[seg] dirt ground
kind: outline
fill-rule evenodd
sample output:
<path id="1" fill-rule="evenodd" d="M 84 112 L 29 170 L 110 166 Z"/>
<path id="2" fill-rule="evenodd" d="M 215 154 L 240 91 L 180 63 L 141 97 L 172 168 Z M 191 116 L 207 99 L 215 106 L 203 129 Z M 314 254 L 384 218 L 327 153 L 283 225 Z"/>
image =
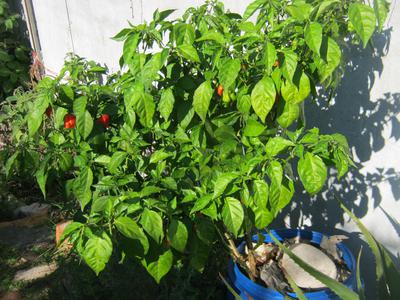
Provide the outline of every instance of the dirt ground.
<path id="1" fill-rule="evenodd" d="M 55 245 L 55 224 L 48 215 L 36 219 L 28 218 L 24 220 L 19 220 L 0 222 L 0 300 L 24 300 L 55 299 L 59 300 L 68 299 L 136 299 L 140 300 L 163 299 L 224 299 L 226 290 L 222 283 L 217 279 L 218 273 L 211 268 L 203 274 L 177 267 L 158 285 L 154 281 L 139 264 L 130 262 L 122 264 L 118 263 L 118 257 L 113 257 L 106 269 L 98 277 L 75 255 L 60 254 Z M 26 277 L 29 280 L 21 280 Z"/>

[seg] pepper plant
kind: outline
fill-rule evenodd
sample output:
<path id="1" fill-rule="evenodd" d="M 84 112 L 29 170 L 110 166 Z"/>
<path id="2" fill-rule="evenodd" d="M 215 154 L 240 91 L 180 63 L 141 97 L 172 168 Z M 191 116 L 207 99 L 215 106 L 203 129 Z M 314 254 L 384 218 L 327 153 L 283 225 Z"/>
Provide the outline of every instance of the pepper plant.
<path id="1" fill-rule="evenodd" d="M 295 182 L 299 179 L 310 196 L 318 193 L 323 187 L 331 166 L 341 178 L 352 164 L 347 138 L 340 134 L 323 135 L 317 128 L 305 129 L 304 106 L 310 101 L 335 88 L 340 81 L 346 63 L 341 50 L 351 42 L 365 47 L 376 29 L 381 30 L 387 11 L 387 2 L 379 0 L 371 7 L 361 1 L 292 1 L 256 0 L 249 5 L 243 15 L 226 11 L 221 2 L 210 1 L 198 8 L 190 8 L 178 20 L 167 19 L 174 10 L 156 11 L 151 22 L 128 27 L 113 38 L 123 42 L 123 53 L 120 60 L 121 72 L 108 75 L 106 68 L 73 56 L 57 78 L 42 80 L 30 97 L 10 97 L 6 122 L 12 122 L 13 140 L 6 151 L 5 171 L 9 177 L 25 171 L 35 176 L 44 196 L 50 187 L 61 186 L 71 206 L 75 221 L 67 227 L 62 237 L 74 245 L 74 249 L 97 274 L 102 271 L 113 253 L 124 259 L 141 263 L 158 282 L 167 273 L 175 262 L 180 261 L 202 271 L 211 249 L 222 245 L 253 279 L 257 277 L 251 241 L 252 234 L 268 227 L 281 210 L 290 203 L 295 191 Z M 235 246 L 236 239 L 246 239 L 249 250 L 248 254 L 239 253 Z"/>
<path id="2" fill-rule="evenodd" d="M 8 1 L 4 0 L 0 0 L 0 83 L 0 99 L 2 100 L 7 96 L 11 95 L 15 88 L 22 86 L 26 87 L 29 79 L 28 73 L 30 61 L 29 53 L 29 49 L 25 44 L 22 38 L 18 32 L 18 27 L 20 19 L 20 15 L 12 12 L 9 6 Z"/>

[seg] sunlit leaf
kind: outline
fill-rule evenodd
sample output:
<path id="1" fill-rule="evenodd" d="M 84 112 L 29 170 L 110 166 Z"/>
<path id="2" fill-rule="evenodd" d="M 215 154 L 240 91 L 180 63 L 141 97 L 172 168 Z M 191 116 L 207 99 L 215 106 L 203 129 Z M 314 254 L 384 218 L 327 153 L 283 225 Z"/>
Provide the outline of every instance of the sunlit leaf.
<path id="1" fill-rule="evenodd" d="M 230 232 L 236 236 L 238 236 L 237 235 L 242 224 L 243 223 L 244 215 L 243 209 L 241 203 L 236 199 L 232 197 L 226 197 L 224 200 L 224 204 L 222 212 L 222 218 L 225 225 Z"/>
<path id="2" fill-rule="evenodd" d="M 266 118 L 266 117 L 272 108 L 275 101 L 276 93 L 275 86 L 273 81 L 270 77 L 265 77 L 258 82 L 253 89 L 251 96 L 251 103 L 253 108 L 255 112 L 260 118 L 264 123 Z"/>
<path id="3" fill-rule="evenodd" d="M 362 41 L 365 48 L 375 29 L 376 25 L 376 19 L 374 11 L 371 7 L 365 4 L 357 3 L 352 3 L 349 7 L 348 13 L 350 21 L 352 24 L 355 30 L 360 37 Z"/>
<path id="4" fill-rule="evenodd" d="M 326 180 L 327 176 L 327 168 L 321 158 L 307 151 L 304 156 L 299 160 L 298 165 L 298 172 L 302 183 L 307 192 L 313 195 L 314 194 L 321 190 Z"/>
<path id="5" fill-rule="evenodd" d="M 203 121 L 205 120 L 213 93 L 213 89 L 211 88 L 211 84 L 209 81 L 205 81 L 197 88 L 194 94 L 193 99 L 193 106 L 195 111 L 200 117 Z"/>

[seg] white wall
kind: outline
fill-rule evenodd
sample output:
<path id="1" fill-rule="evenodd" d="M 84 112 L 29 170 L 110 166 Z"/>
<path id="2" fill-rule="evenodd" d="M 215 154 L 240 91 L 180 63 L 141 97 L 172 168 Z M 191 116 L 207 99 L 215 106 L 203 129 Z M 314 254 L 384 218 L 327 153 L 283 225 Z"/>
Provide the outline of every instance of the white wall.
<path id="1" fill-rule="evenodd" d="M 386 28 L 391 28 L 389 51 L 382 59 L 378 57 L 373 58 L 369 50 L 360 53 L 356 51 L 351 52 L 355 66 L 349 66 L 344 79 L 335 98 L 335 104 L 330 110 L 322 110 L 315 105 L 307 105 L 308 125 L 321 127 L 323 132 L 343 132 L 348 138 L 361 169 L 352 171 L 344 181 L 332 183 L 331 190 L 316 199 L 309 199 L 305 194 L 299 194 L 293 207 L 290 222 L 292 226 L 310 223 L 316 228 L 329 232 L 334 227 L 350 232 L 356 230 L 353 224 L 342 214 L 335 201 L 333 191 L 341 197 L 352 210 L 366 223 L 368 227 L 394 254 L 400 250 L 399 228 L 395 228 L 379 207 L 379 205 L 400 221 L 400 128 L 399 124 L 400 120 L 400 7 L 393 2 L 392 12 Z M 118 69 L 118 60 L 121 54 L 122 44 L 109 39 L 126 25 L 128 20 L 136 24 L 150 19 L 155 8 L 163 9 L 178 8 L 177 15 L 189 6 L 202 4 L 201 0 L 180 1 L 162 0 L 112 0 L 33 0 L 45 66 L 54 73 L 60 70 L 66 53 L 73 51 L 80 55 L 108 65 L 114 71 Z M 250 1 L 225 0 L 226 4 L 233 11 L 243 12 L 245 7 Z M 385 36 L 376 37 L 375 43 L 382 51 L 388 38 L 388 30 Z"/>
<path id="2" fill-rule="evenodd" d="M 76 0 L 32 0 L 42 49 L 43 60 L 48 72 L 56 73 L 61 69 L 66 53 L 73 52 L 81 56 L 106 64 L 113 71 L 119 70 L 118 61 L 122 51 L 122 43 L 109 39 L 128 25 L 128 21 L 138 24 L 146 20 L 151 20 L 153 12 L 158 8 L 159 10 L 178 9 L 171 17 L 178 16 L 188 7 L 201 5 L 204 1 L 198 0 L 179 1 L 163 0 L 89 0 L 82 1 Z M 243 11 L 249 1 L 228 1 L 227 7 L 234 11 Z"/>

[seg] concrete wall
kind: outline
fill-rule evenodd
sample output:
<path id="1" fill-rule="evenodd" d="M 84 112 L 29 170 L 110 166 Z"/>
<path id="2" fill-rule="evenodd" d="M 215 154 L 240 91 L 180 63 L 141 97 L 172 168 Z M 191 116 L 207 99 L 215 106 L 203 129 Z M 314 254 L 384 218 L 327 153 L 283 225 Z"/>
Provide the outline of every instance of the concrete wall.
<path id="1" fill-rule="evenodd" d="M 122 51 L 122 43 L 109 39 L 123 28 L 128 27 L 128 21 L 135 24 L 139 24 L 146 20 L 151 20 L 153 12 L 158 8 L 159 10 L 174 9 L 178 10 L 170 17 L 179 16 L 186 8 L 203 4 L 202 0 L 175 1 L 167 0 L 160 1 L 156 0 L 87 0 L 83 1 L 73 0 L 32 0 L 42 49 L 43 60 L 48 72 L 56 73 L 61 69 L 66 53 L 73 52 L 81 56 L 106 64 L 113 71 L 118 70 L 118 61 Z M 233 11 L 242 11 L 250 1 L 227 1 L 227 6 Z"/>
<path id="2" fill-rule="evenodd" d="M 346 55 L 352 55 L 352 64 L 347 67 L 345 77 L 335 96 L 332 106 L 328 111 L 323 103 L 306 104 L 306 111 L 309 127 L 314 126 L 320 127 L 322 132 L 342 132 L 347 136 L 360 168 L 352 171 L 344 180 L 338 181 L 331 177 L 329 188 L 319 197 L 310 200 L 306 194 L 298 193 L 295 203 L 290 209 L 290 218 L 277 221 L 277 226 L 290 223 L 291 226 L 308 225 L 328 233 L 349 232 L 356 242 L 353 248 L 357 250 L 361 242 L 353 232 L 357 229 L 341 212 L 334 197 L 338 196 L 365 222 L 370 230 L 395 254 L 400 250 L 400 227 L 389 218 L 385 211 L 400 221 L 400 113 L 400 7 L 393 1 L 392 10 L 384 33 L 375 38 L 375 44 L 380 55 L 373 56 L 370 50 L 351 49 Z M 109 39 L 127 25 L 128 19 L 136 24 L 150 19 L 155 8 L 163 9 L 178 8 L 177 15 L 189 6 L 202 4 L 201 0 L 180 1 L 162 0 L 112 0 L 33 0 L 45 66 L 53 72 L 59 72 L 66 53 L 73 51 L 80 55 L 108 65 L 114 71 L 118 69 L 118 60 L 121 54 L 122 44 Z M 233 11 L 243 12 L 249 1 L 226 0 L 226 5 Z"/>

